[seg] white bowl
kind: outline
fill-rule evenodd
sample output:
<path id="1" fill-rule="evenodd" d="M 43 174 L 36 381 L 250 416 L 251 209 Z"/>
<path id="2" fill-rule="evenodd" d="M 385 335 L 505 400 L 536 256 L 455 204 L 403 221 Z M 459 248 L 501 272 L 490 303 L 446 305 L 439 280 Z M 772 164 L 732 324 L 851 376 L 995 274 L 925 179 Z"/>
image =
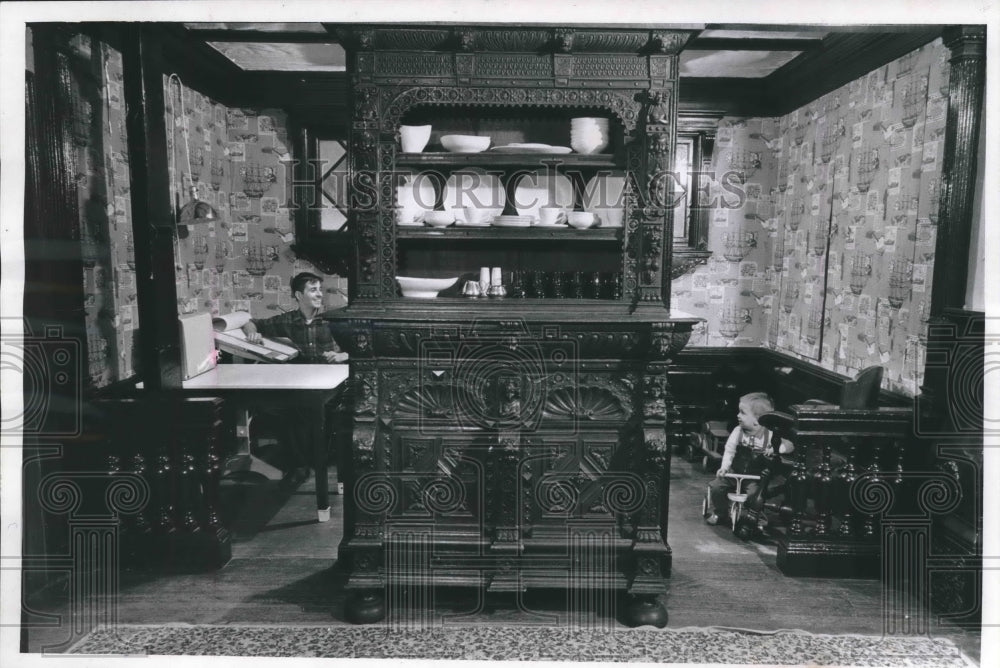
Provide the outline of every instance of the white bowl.
<path id="1" fill-rule="evenodd" d="M 589 212 L 569 212 L 567 216 L 567 222 L 573 227 L 579 229 L 585 229 L 596 226 L 599 221 L 598 217 L 593 213 Z"/>
<path id="2" fill-rule="evenodd" d="M 593 127 L 605 129 L 609 126 L 608 119 L 594 118 L 583 117 L 581 118 L 575 118 L 571 120 L 571 127 L 575 129 L 578 128 Z"/>
<path id="3" fill-rule="evenodd" d="M 465 153 L 476 153 L 484 151 L 489 147 L 491 139 L 487 135 L 486 137 L 469 135 L 445 135 L 440 138 L 440 142 L 445 149 L 450 152 Z"/>
<path id="4" fill-rule="evenodd" d="M 608 146 L 608 140 L 604 137 L 591 137 L 574 137 L 571 141 L 571 146 L 576 153 L 583 154 L 590 154 L 602 151 Z"/>
<path id="5" fill-rule="evenodd" d="M 429 299 L 437 297 L 440 291 L 450 288 L 457 282 L 459 277 L 445 278 L 424 278 L 397 276 L 396 278 L 399 284 L 404 297 Z"/>
<path id="6" fill-rule="evenodd" d="M 455 222 L 455 215 L 453 211 L 426 211 L 423 217 L 424 222 L 432 226 L 439 227 L 446 227 Z"/>
<path id="7" fill-rule="evenodd" d="M 432 126 L 428 125 L 417 126 L 401 125 L 399 130 L 401 147 L 402 151 L 406 153 L 417 153 L 422 152 L 430 138 Z"/>

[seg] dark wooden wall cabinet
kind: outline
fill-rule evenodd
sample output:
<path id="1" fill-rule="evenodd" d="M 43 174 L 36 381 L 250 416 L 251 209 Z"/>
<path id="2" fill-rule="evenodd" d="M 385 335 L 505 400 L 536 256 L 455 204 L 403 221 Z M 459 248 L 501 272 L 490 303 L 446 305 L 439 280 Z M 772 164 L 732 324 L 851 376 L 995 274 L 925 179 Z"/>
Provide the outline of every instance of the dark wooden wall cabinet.
<path id="1" fill-rule="evenodd" d="M 459 586 L 518 593 L 530 588 L 580 588 L 631 594 L 625 617 L 633 623 L 666 624 L 666 612 L 659 600 L 672 564 L 666 537 L 672 400 L 667 373 L 672 356 L 684 346 L 697 319 L 671 314 L 669 303 L 673 236 L 668 188 L 676 131 L 677 55 L 689 33 L 613 28 L 562 30 L 536 28 L 348 26 L 338 35 L 348 51 L 353 116 L 350 131 L 351 226 L 354 248 L 350 304 L 331 321 L 351 354 L 354 418 L 340 559 L 353 594 L 347 613 L 357 621 L 375 621 L 383 615 L 383 589 L 394 585 Z M 506 194 L 505 215 L 518 213 L 512 203 L 521 177 L 540 168 L 566 175 L 573 184 L 573 208 L 580 209 L 585 185 L 602 173 L 626 178 L 622 226 L 586 229 L 400 227 L 397 223 L 397 189 L 406 174 L 436 179 L 437 208 L 442 208 L 441 187 L 455 171 L 473 167 L 497 176 Z M 514 150 L 449 154 L 437 144 L 445 134 L 490 135 L 495 144 L 526 143 L 568 146 L 572 117 L 607 118 L 611 140 L 603 152 L 554 154 Z M 461 276 L 455 287 L 432 300 L 402 297 L 398 276 Z M 458 290 L 484 266 L 502 268 L 506 297 L 464 297 Z M 430 143 L 422 153 L 401 152 L 399 125 L 433 125 Z"/>

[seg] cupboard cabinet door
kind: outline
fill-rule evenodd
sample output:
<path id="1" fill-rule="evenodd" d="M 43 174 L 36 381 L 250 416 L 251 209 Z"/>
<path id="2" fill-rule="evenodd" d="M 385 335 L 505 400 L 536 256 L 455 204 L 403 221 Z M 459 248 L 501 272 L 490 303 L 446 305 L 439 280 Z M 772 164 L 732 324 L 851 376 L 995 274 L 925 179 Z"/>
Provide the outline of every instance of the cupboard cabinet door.
<path id="1" fill-rule="evenodd" d="M 478 532 L 484 523 L 484 502 L 485 457 L 490 445 L 489 439 L 480 434 L 428 433 L 418 429 L 398 429 L 392 433 L 389 457 L 392 467 L 377 474 L 395 497 L 395 501 L 387 510 L 386 523 L 432 524 L 437 527 L 462 526 Z"/>
<path id="2" fill-rule="evenodd" d="M 631 515 L 641 506 L 644 487 L 641 478 L 629 470 L 630 450 L 623 445 L 624 434 L 616 431 L 585 432 L 570 439 L 559 435 L 536 434 L 526 438 L 526 446 L 522 452 L 520 483 L 524 489 L 521 495 L 522 514 L 527 532 L 533 538 L 555 533 L 564 535 L 568 522 L 583 528 L 610 530 L 620 536 L 628 533 Z"/>

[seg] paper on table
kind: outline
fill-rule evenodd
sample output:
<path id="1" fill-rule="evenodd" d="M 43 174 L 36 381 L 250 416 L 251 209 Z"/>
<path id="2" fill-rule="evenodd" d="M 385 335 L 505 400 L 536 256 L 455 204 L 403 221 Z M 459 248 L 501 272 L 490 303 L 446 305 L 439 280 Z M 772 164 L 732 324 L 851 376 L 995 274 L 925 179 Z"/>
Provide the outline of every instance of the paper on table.
<path id="1" fill-rule="evenodd" d="M 213 326 L 216 332 L 221 332 L 241 328 L 252 319 L 249 312 L 239 311 L 213 317 Z"/>
<path id="2" fill-rule="evenodd" d="M 210 314 L 205 313 L 179 315 L 180 332 L 182 353 L 182 371 L 183 379 L 187 380 L 208 371 L 216 366 L 217 360 L 217 353 L 213 340 L 213 334 Z"/>
<path id="3" fill-rule="evenodd" d="M 246 340 L 246 335 L 241 328 L 252 318 L 248 312 L 235 312 L 214 318 L 215 340 L 220 350 L 244 358 L 262 362 L 286 362 L 296 357 L 299 352 L 295 347 L 272 339 L 264 338 L 257 344 L 251 343 Z"/>

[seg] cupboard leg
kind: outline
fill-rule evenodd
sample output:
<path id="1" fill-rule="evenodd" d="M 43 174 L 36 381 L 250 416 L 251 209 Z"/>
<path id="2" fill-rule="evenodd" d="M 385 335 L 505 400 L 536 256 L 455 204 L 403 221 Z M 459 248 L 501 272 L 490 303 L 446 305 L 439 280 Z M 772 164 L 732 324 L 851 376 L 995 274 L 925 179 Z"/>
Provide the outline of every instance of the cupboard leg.
<path id="1" fill-rule="evenodd" d="M 385 594 L 383 590 L 360 590 L 349 596 L 345 607 L 346 619 L 355 624 L 372 624 L 384 620 L 386 616 L 386 609 Z"/>
<path id="2" fill-rule="evenodd" d="M 630 597 L 625 610 L 625 623 L 632 627 L 650 625 L 659 628 L 665 628 L 668 618 L 666 607 L 656 595 L 639 595 Z"/>

